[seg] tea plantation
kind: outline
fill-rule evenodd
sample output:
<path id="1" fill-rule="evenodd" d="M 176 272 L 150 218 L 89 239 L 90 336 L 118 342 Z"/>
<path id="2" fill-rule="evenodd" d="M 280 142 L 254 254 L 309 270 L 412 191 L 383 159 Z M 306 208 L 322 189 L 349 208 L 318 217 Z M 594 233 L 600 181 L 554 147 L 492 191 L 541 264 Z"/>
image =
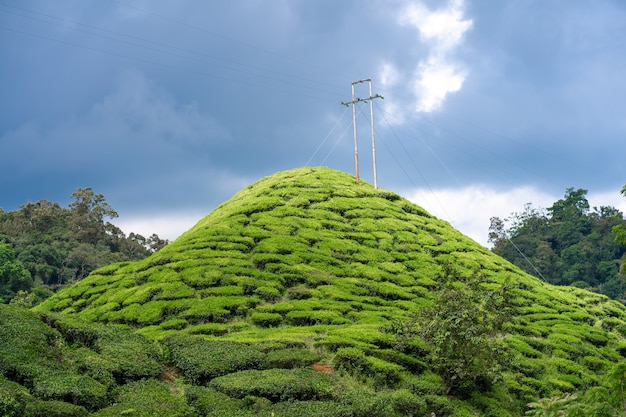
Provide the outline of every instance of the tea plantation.
<path id="1" fill-rule="evenodd" d="M 270 175 L 239 192 L 171 244 L 144 260 L 106 266 L 30 311 L 0 305 L 0 416 L 122 416 L 421 416 L 521 416 L 559 407 L 573 415 L 620 415 L 622 398 L 616 387 L 626 379 L 626 307 L 603 296 L 576 288 L 551 286 L 527 274 L 398 195 L 355 181 L 352 176 L 325 168 L 306 167 Z M 451 274 L 458 280 L 451 285 L 469 294 L 477 291 L 468 283 L 479 275 L 485 294 L 503 294 L 507 310 L 506 323 L 489 341 L 494 363 L 501 363 L 495 379 L 478 377 L 456 384 L 440 371 L 441 352 L 421 338 L 419 330 L 427 326 L 415 312 L 436 308 L 441 280 Z"/>

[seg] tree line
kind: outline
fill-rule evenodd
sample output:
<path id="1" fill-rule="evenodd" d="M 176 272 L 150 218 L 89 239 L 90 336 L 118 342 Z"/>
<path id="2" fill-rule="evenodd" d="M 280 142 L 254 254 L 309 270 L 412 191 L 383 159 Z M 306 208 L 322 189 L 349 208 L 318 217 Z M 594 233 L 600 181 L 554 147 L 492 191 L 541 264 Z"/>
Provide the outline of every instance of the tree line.
<path id="1" fill-rule="evenodd" d="M 147 238 L 139 234 L 131 233 L 127 236 L 110 221 L 119 216 L 102 194 L 96 194 L 91 187 L 77 189 L 71 196 L 72 200 L 67 209 L 45 199 L 20 205 L 17 210 L 5 212 L 0 207 L 0 302 L 6 303 L 16 297 L 26 304 L 35 303 L 37 299 L 44 298 L 54 290 L 82 279 L 95 269 L 115 262 L 139 260 L 164 247 L 169 242 L 154 234 Z"/>
<path id="2" fill-rule="evenodd" d="M 530 203 L 526 204 L 522 212 L 512 213 L 510 217 L 505 219 L 492 216 L 489 231 L 489 242 L 493 244 L 492 251 L 501 256 L 528 272 L 550 283 L 560 285 L 571 285 L 592 290 L 606 295 L 614 299 L 624 300 L 626 291 L 626 278 L 622 267 L 624 255 L 626 251 L 626 223 L 623 215 L 618 209 L 609 206 L 591 207 L 586 197 L 587 190 L 568 188 L 563 198 L 555 202 L 548 209 L 536 208 Z M 626 197 L 626 185 L 620 192 Z"/>

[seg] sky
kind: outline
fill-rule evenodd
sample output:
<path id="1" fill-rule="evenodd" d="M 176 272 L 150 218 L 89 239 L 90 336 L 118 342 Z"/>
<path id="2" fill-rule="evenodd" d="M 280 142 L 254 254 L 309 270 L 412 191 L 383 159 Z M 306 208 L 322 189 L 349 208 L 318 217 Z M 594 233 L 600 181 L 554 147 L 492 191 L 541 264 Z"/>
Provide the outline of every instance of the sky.
<path id="1" fill-rule="evenodd" d="M 75 190 L 88 187 L 103 195 L 120 216 L 111 221 L 125 231 L 174 239 L 243 188 L 270 174 L 303 166 L 326 166 L 355 175 L 352 108 L 341 104 L 352 102 L 352 82 L 371 79 L 372 95 L 382 97 L 370 100 L 369 82 L 354 83 L 360 179 L 374 183 L 370 104 L 374 123 L 377 186 L 406 197 L 485 246 L 491 217 L 507 218 L 528 204 L 545 209 L 564 196 L 567 188 L 584 188 L 591 206 L 613 206 L 626 213 L 626 201 L 619 192 L 626 182 L 626 2 L 619 0 L 437 0 L 219 0 L 208 2 L 197 0 L 0 0 L 0 208 L 9 212 L 26 203 L 45 199 L 67 207 Z"/>

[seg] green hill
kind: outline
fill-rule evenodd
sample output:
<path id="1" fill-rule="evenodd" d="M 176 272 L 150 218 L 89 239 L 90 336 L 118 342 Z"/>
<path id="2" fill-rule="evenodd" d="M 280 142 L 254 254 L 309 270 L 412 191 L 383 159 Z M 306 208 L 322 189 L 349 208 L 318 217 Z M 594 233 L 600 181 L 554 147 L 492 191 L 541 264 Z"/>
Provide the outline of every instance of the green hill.
<path id="1" fill-rule="evenodd" d="M 301 168 L 269 176 L 239 192 L 171 244 L 142 261 L 113 264 L 93 272 L 89 277 L 58 293 L 36 308 L 35 316 L 62 335 L 60 345 L 76 348 L 75 334 L 98 323 L 126 328 L 155 342 L 163 356 L 155 360 L 172 370 L 173 383 L 187 385 L 167 395 L 185 397 L 186 404 L 202 415 L 258 415 L 347 416 L 472 415 L 514 416 L 523 414 L 527 402 L 565 393 L 611 393 L 604 377 L 623 359 L 626 318 L 625 306 L 603 296 L 575 288 L 550 286 L 527 274 L 398 195 L 361 183 L 356 185 L 352 176 L 325 168 Z M 432 305 L 441 279 L 452 270 L 458 280 L 455 285 L 470 292 L 467 282 L 480 274 L 485 289 L 505 289 L 511 310 L 510 319 L 494 343 L 506 347 L 510 356 L 497 384 L 476 385 L 446 396 L 446 383 L 433 370 L 433 348 L 416 338 L 400 345 L 397 332 L 383 331 L 415 318 L 414 313 Z M 14 370 L 2 374 L 33 391 L 34 379 Z M 99 384 L 131 388 L 142 378 L 113 378 Z M 91 352 L 91 366 L 74 370 L 95 369 L 102 351 L 92 344 L 80 345 Z M 45 397 L 72 402 L 71 394 Z M 233 409 L 216 414 L 220 404 Z M 103 406 L 115 398 L 104 396 Z M 158 377 L 153 370 L 148 379 Z"/>

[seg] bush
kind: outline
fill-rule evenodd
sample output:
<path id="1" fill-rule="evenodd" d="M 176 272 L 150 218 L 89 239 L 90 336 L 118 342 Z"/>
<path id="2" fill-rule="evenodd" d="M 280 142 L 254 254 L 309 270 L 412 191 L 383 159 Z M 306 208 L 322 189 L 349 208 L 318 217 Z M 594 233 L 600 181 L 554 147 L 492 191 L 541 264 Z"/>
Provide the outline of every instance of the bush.
<path id="1" fill-rule="evenodd" d="M 93 417 L 117 417 L 121 415 L 136 416 L 182 417 L 190 417 L 195 416 L 194 410 L 188 406 L 184 397 L 173 395 L 166 384 L 153 379 L 146 379 L 148 380 L 135 381 L 120 387 L 117 391 L 115 404 L 100 410 L 92 414 Z"/>
<path id="2" fill-rule="evenodd" d="M 378 387 L 393 387 L 401 380 L 401 372 L 404 370 L 402 366 L 379 359 L 375 357 L 367 357 L 366 369 L 365 374 L 373 378 L 374 385 Z"/>
<path id="3" fill-rule="evenodd" d="M 293 402 L 285 402 L 276 404 L 272 409 L 272 415 L 276 417 L 292 417 L 296 416 L 301 417 L 353 417 L 353 413 L 351 407 L 327 401 L 295 401 Z"/>
<path id="4" fill-rule="evenodd" d="M 402 416 L 409 416 L 426 415 L 426 403 L 422 398 L 417 396 L 406 389 L 401 389 L 392 392 L 389 396 L 389 401 L 393 409 Z"/>
<path id="5" fill-rule="evenodd" d="M 24 415 L 28 417 L 86 417 L 89 413 L 84 407 L 56 400 L 50 401 L 35 400 L 31 402 L 27 403 Z"/>
<path id="6" fill-rule="evenodd" d="M 234 398 L 244 398 L 248 396 L 254 396 L 267 398 L 273 402 L 303 400 L 321 400 L 330 399 L 334 381 L 332 376 L 316 372 L 310 369 L 302 368 L 298 369 L 288 369 L 250 370 L 233 373 L 213 379 L 208 386 Z"/>
<path id="7" fill-rule="evenodd" d="M 361 349 L 349 347 L 339 348 L 333 360 L 333 365 L 334 369 L 347 371 L 351 373 L 360 373 L 365 370 L 367 363 L 365 355 Z"/>
<path id="8" fill-rule="evenodd" d="M 351 373 L 372 378 L 375 386 L 395 386 L 400 380 L 401 373 L 404 369 L 402 366 L 379 359 L 375 357 L 367 356 L 359 348 L 341 348 L 337 350 L 333 363 L 335 369 L 347 371 Z"/>
<path id="9" fill-rule="evenodd" d="M 341 317 L 340 313 L 334 311 L 324 310 L 313 310 L 305 311 L 298 310 L 289 312 L 286 316 L 290 323 L 296 326 L 304 326 L 322 324 L 331 324 L 335 320 Z"/>
<path id="10" fill-rule="evenodd" d="M 107 400 L 107 387 L 91 378 L 86 376 L 52 373 L 44 377 L 40 376 L 33 381 L 33 394 L 38 397 L 45 400 L 53 400 L 64 401 L 83 406 L 93 410 L 98 409 L 105 405 Z"/>
<path id="11" fill-rule="evenodd" d="M 204 387 L 192 386 L 185 390 L 185 394 L 190 405 L 194 407 L 198 414 L 207 417 L 219 417 L 240 415 L 241 411 L 244 407 L 242 400 L 232 398 L 222 393 Z"/>
<path id="12" fill-rule="evenodd" d="M 263 300 L 268 302 L 272 302 L 280 297 L 280 291 L 273 287 L 266 286 L 262 286 L 257 288 L 253 293 Z"/>
<path id="13" fill-rule="evenodd" d="M 206 340 L 198 336 L 186 335 L 167 336 L 162 342 L 169 350 L 171 363 L 183 372 L 184 376 L 194 383 L 199 384 L 204 384 L 216 377 L 238 371 L 250 369 L 260 369 L 264 367 L 264 357 L 262 353 L 247 345 L 228 341 Z"/>
<path id="14" fill-rule="evenodd" d="M 0 389 L 0 416 L 5 417 L 18 417 L 23 415 L 24 406 L 6 390 Z"/>
<path id="15" fill-rule="evenodd" d="M 373 416 L 380 417 L 397 417 L 397 415 L 386 397 L 375 392 L 365 389 L 352 389 L 345 392 L 339 392 L 337 401 L 342 404 L 349 405 L 352 411 L 354 417 L 369 417 Z"/>
<path id="16" fill-rule="evenodd" d="M 268 368 L 283 368 L 287 369 L 308 366 L 320 360 L 321 356 L 315 353 L 305 349 L 293 348 L 283 349 L 270 352 L 266 354 L 266 360 Z"/>
<path id="17" fill-rule="evenodd" d="M 283 319 L 281 315 L 277 313 L 254 312 L 251 316 L 251 319 L 253 323 L 261 327 L 274 327 L 280 325 Z"/>
<path id="18" fill-rule="evenodd" d="M 374 350 L 371 355 L 380 359 L 400 365 L 413 373 L 418 374 L 422 372 L 427 368 L 427 364 L 411 355 L 405 354 L 392 349 L 383 349 L 379 350 Z"/>

